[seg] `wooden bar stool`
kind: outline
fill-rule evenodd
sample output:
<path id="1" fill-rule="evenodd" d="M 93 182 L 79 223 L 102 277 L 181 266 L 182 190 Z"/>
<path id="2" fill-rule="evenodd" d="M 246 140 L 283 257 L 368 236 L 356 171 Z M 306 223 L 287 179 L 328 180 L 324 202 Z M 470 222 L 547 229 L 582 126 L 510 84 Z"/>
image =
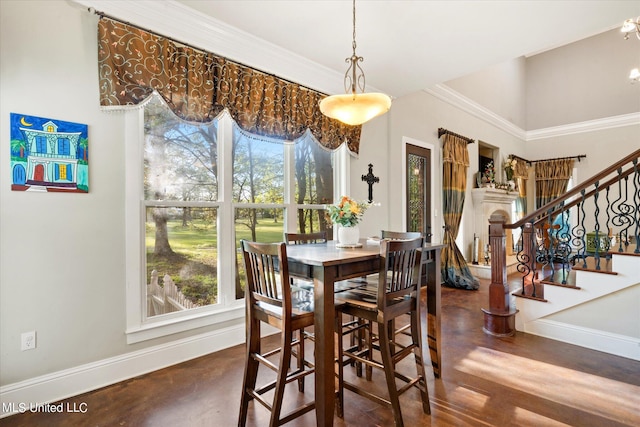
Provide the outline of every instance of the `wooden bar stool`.
<path id="1" fill-rule="evenodd" d="M 390 406 L 393 411 L 395 426 L 404 426 L 398 396 L 415 386 L 420 392 L 423 410 L 426 414 L 430 414 L 430 406 L 422 353 L 422 337 L 420 325 L 419 282 L 421 248 L 424 240 L 420 237 L 412 240 L 398 240 L 382 239 L 380 245 L 381 264 L 377 285 L 343 292 L 336 296 L 336 330 L 338 334 L 338 416 L 344 417 L 344 388 L 377 402 Z M 350 360 L 384 371 L 389 397 L 380 396 L 344 379 L 344 365 Z M 409 344 L 397 339 L 394 329 L 395 319 L 406 314 L 410 316 Z M 343 336 L 360 332 L 364 328 L 366 337 L 363 344 L 367 348 L 343 348 Z M 417 377 L 411 378 L 397 371 L 395 365 L 413 353 Z M 363 321 L 356 327 L 343 327 L 341 319 L 342 314 L 349 314 Z M 377 336 L 373 334 L 372 322 L 377 324 Z M 396 379 L 405 382 L 399 389 L 396 383 Z M 381 356 L 376 359 L 377 351 Z"/>
<path id="2" fill-rule="evenodd" d="M 273 427 L 282 425 L 314 409 L 315 401 L 308 402 L 281 417 L 283 397 L 286 384 L 298 380 L 299 389 L 303 390 L 304 377 L 314 372 L 313 364 L 307 361 L 302 357 L 298 357 L 297 369 L 289 371 L 292 353 L 297 356 L 304 355 L 304 328 L 312 326 L 314 322 L 313 307 L 307 300 L 301 301 L 292 296 L 285 243 L 259 243 L 242 240 L 241 243 L 247 280 L 245 295 L 246 305 L 246 334 L 247 352 L 238 425 L 245 427 L 249 402 L 255 400 L 267 408 L 271 413 L 269 426 Z M 260 327 L 262 322 L 280 329 L 280 347 L 264 353 L 261 350 Z M 276 372 L 277 376 L 276 380 L 256 388 L 258 369 L 261 364 Z M 274 389 L 273 401 L 267 401 L 262 394 Z M 274 364 L 268 358 L 279 353 L 279 364 Z M 293 334 L 296 330 L 300 332 L 299 337 L 295 339 Z"/>

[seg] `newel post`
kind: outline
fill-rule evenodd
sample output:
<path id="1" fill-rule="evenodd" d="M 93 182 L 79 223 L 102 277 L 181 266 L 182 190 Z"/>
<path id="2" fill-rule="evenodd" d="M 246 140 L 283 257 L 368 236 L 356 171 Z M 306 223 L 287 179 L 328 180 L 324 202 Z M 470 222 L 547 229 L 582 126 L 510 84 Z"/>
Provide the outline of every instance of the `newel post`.
<path id="1" fill-rule="evenodd" d="M 515 315 L 517 311 L 510 306 L 509 288 L 507 284 L 506 247 L 506 241 L 504 225 L 507 222 L 503 215 L 497 213 L 490 216 L 489 221 L 489 242 L 491 250 L 491 282 L 489 288 L 489 309 L 482 309 L 484 316 L 484 325 L 483 329 L 485 333 L 496 336 L 510 336 L 514 334 L 515 330 Z"/>

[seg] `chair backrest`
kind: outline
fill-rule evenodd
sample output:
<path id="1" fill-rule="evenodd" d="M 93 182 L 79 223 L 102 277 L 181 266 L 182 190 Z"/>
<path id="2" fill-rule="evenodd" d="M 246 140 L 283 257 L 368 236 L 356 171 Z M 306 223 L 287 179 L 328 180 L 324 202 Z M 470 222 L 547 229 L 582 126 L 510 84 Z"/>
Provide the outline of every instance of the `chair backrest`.
<path id="1" fill-rule="evenodd" d="M 378 283 L 378 308 L 383 309 L 388 306 L 394 305 L 401 301 L 407 301 L 410 299 L 417 299 L 417 292 L 419 288 L 419 279 L 421 256 L 421 249 L 423 245 L 423 237 L 407 240 L 403 239 L 393 240 L 389 238 L 381 240 L 380 244 L 381 266 Z"/>
<path id="2" fill-rule="evenodd" d="M 299 244 L 322 243 L 327 243 L 327 238 L 326 231 L 319 231 L 321 232 L 307 233 L 284 233 L 284 241 L 289 244 Z"/>
<path id="3" fill-rule="evenodd" d="M 289 284 L 289 278 L 286 248 L 285 243 L 260 243 L 241 240 L 241 244 L 247 280 L 247 285 L 245 296 L 249 308 L 260 302 L 262 302 L 282 308 L 282 316 L 292 312 L 291 291 Z"/>
<path id="4" fill-rule="evenodd" d="M 419 238 L 423 236 L 421 232 L 401 232 L 385 230 L 381 230 L 381 238 L 383 239 L 400 240 L 398 239 L 406 240 Z"/>

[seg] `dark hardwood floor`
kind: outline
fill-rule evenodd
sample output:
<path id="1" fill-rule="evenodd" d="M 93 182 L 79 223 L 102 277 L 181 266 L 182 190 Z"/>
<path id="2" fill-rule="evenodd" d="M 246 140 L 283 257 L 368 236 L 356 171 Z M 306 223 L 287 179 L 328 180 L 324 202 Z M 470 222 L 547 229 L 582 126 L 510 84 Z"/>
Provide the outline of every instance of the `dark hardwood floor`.
<path id="1" fill-rule="evenodd" d="M 417 391 L 411 390 L 400 397 L 405 426 L 640 426 L 640 362 L 521 333 L 509 338 L 495 338 L 482 333 L 483 317 L 480 308 L 488 305 L 488 280 L 482 280 L 479 292 L 442 288 L 443 377 L 435 380 L 431 369 L 427 371 L 432 412 L 430 416 L 422 413 Z M 237 426 L 244 353 L 243 345 L 231 348 L 63 401 L 65 407 L 86 409 L 86 413 L 25 413 L 0 419 L 0 426 Z M 335 418 L 335 426 L 391 426 L 394 422 L 389 410 L 347 391 L 345 398 L 345 419 Z M 261 405 L 251 404 L 247 426 L 266 426 L 268 421 L 267 412 Z M 286 400 L 293 405 L 301 398 L 310 398 L 313 393 L 313 375 L 307 380 L 306 395 L 300 395 L 294 382 L 289 387 Z M 312 412 L 286 425 L 295 426 L 315 426 L 315 416 Z M 385 386 L 382 374 L 375 372 L 370 387 Z"/>

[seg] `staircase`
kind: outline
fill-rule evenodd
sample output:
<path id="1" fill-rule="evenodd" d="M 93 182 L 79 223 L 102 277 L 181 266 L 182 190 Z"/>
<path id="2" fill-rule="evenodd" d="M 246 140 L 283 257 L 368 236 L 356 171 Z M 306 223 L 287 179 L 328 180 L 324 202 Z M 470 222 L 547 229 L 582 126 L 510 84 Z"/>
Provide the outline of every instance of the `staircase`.
<path id="1" fill-rule="evenodd" d="M 561 197 L 546 205 L 514 224 L 507 224 L 505 219 L 497 215 L 490 218 L 489 239 L 493 255 L 491 276 L 489 309 L 485 309 L 485 332 L 496 336 L 512 335 L 516 330 L 563 341 L 640 361 L 640 222 L 640 171 L 638 165 L 640 154 L 638 150 L 578 186 Z M 518 273 L 506 279 L 505 230 L 521 229 L 521 239 L 518 246 Z"/>

